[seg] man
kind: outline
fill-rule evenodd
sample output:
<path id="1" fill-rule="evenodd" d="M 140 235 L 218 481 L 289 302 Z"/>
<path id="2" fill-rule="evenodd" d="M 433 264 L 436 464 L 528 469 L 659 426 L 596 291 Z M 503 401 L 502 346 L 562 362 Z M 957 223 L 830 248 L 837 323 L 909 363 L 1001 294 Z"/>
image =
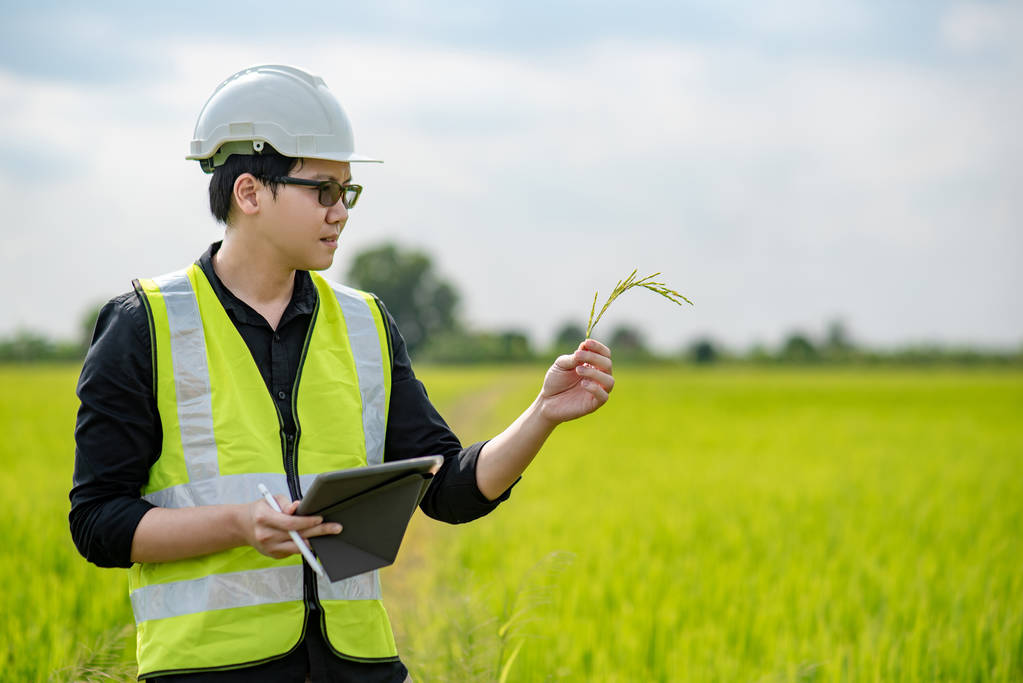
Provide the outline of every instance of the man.
<path id="1" fill-rule="evenodd" d="M 83 555 L 100 566 L 130 566 L 131 598 L 138 628 L 139 677 L 157 681 L 403 681 L 408 675 L 397 654 L 375 571 L 335 583 L 315 577 L 287 533 L 293 529 L 306 538 L 342 532 L 338 525 L 295 513 L 302 493 L 316 473 L 430 454 L 446 457 L 420 507 L 432 517 L 454 524 L 479 518 L 502 501 L 557 424 L 592 412 L 605 403 L 614 383 L 609 349 L 589 339 L 572 354 L 559 357 L 547 373 L 538 397 L 515 422 L 491 440 L 463 448 L 433 408 L 411 368 L 403 340 L 384 306 L 372 296 L 325 280 L 316 272 L 330 268 L 341 232 L 362 189 L 353 183 L 352 163 L 372 160 L 355 153 L 349 120 L 321 79 L 289 66 L 260 66 L 241 71 L 219 85 L 199 116 L 190 156 L 211 174 L 210 209 L 226 225 L 225 236 L 186 270 L 135 282 L 134 290 L 104 305 L 80 379 L 75 478 L 70 519 L 73 538 Z M 284 511 L 276 512 L 255 492 L 255 481 L 267 482 Z"/>

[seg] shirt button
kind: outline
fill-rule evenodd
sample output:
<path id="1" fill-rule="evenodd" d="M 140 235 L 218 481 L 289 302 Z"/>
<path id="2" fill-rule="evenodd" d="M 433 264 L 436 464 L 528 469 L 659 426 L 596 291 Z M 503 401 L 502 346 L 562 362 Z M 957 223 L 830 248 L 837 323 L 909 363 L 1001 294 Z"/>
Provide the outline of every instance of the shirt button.
<path id="1" fill-rule="evenodd" d="M 280 341 L 280 337 L 279 333 L 274 333 L 273 337 L 274 341 Z"/>
<path id="2" fill-rule="evenodd" d="M 287 396 L 286 392 L 283 391 L 279 391 L 277 395 L 279 399 L 284 400 Z"/>
<path id="3" fill-rule="evenodd" d="M 293 442 L 295 438 L 295 436 L 296 435 L 288 433 L 286 438 L 289 442 Z"/>

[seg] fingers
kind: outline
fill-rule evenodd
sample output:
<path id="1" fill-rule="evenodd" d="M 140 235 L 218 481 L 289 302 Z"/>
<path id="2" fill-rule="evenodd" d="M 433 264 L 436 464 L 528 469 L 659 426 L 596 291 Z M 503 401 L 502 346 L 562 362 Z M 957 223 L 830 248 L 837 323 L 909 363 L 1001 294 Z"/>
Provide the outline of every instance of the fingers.
<path id="1" fill-rule="evenodd" d="M 594 339 L 587 339 L 580 343 L 578 349 L 591 351 L 605 356 L 610 357 L 611 353 L 609 347 Z"/>
<path id="2" fill-rule="evenodd" d="M 580 343 L 576 351 L 571 354 L 559 356 L 555 361 L 556 366 L 564 370 L 570 370 L 582 363 L 589 363 L 608 373 L 612 371 L 611 354 L 610 349 L 600 342 L 592 339 L 587 339 Z"/>
<path id="3" fill-rule="evenodd" d="M 584 384 L 588 381 L 596 385 L 589 389 L 598 398 L 606 399 L 605 395 L 611 391 L 614 385 L 613 373 L 613 366 L 608 347 L 596 340 L 588 339 L 579 344 L 578 349 L 571 354 L 560 356 L 555 360 L 554 368 L 567 372 L 574 372 Z"/>
<path id="4" fill-rule="evenodd" d="M 340 533 L 343 528 L 340 523 L 325 522 L 298 532 L 304 538 L 308 538 L 326 535 L 334 535 Z"/>
<path id="5" fill-rule="evenodd" d="M 269 538 L 265 546 L 266 554 L 279 559 L 300 552 L 297 546 L 287 533 L 278 532 Z M 326 522 L 302 530 L 298 532 L 301 537 L 305 539 L 322 536 L 339 534 L 343 528 L 341 524 Z"/>
<path id="6" fill-rule="evenodd" d="M 594 385 L 603 391 L 605 396 L 613 389 L 615 380 L 609 371 L 605 372 L 592 365 L 585 364 L 579 366 L 575 369 L 576 373 L 583 379 L 582 386 L 599 398 L 598 394 L 593 392 L 590 385 Z"/>
<path id="7" fill-rule="evenodd" d="M 575 371 L 582 379 L 581 386 L 590 393 L 602 403 L 607 401 L 615 381 L 612 375 L 613 369 L 610 349 L 605 345 L 593 339 L 587 339 L 580 344 L 573 357 L 577 364 Z"/>
<path id="8" fill-rule="evenodd" d="M 609 398 L 610 387 L 606 387 L 600 383 L 592 380 L 583 380 L 581 383 L 582 388 L 588 392 L 596 398 L 598 402 L 598 406 L 604 404 Z"/>
<path id="9" fill-rule="evenodd" d="M 256 520 L 257 524 L 284 531 L 294 530 L 301 531 L 322 523 L 324 518 L 317 516 L 294 515 L 294 511 L 298 508 L 298 502 L 289 502 L 286 507 L 282 505 L 283 512 L 278 512 L 272 509 L 263 500 L 263 504 L 256 514 Z"/>
<path id="10" fill-rule="evenodd" d="M 275 511 L 262 499 L 252 504 L 251 511 L 252 525 L 250 535 L 250 544 L 263 554 L 279 559 L 300 551 L 290 537 L 289 531 L 296 531 L 301 536 L 307 538 L 340 533 L 343 527 L 339 524 L 325 521 L 320 515 L 295 515 L 299 502 L 292 502 L 281 496 L 277 496 L 278 503 L 284 512 Z"/>
<path id="11" fill-rule="evenodd" d="M 585 364 L 598 368 L 602 371 L 609 374 L 612 372 L 612 362 L 609 356 L 604 355 L 590 351 L 577 350 L 571 357 L 576 365 Z"/>
<path id="12" fill-rule="evenodd" d="M 562 355 L 556 358 L 554 366 L 562 370 L 570 371 L 578 365 L 578 361 L 576 359 L 575 354 L 571 354 L 567 355 Z"/>

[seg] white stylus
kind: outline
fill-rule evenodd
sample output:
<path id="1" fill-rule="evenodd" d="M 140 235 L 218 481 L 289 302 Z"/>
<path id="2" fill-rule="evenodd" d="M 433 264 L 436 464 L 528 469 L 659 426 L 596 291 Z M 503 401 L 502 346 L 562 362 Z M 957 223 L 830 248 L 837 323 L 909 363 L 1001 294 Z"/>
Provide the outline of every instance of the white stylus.
<path id="1" fill-rule="evenodd" d="M 294 530 L 289 530 L 289 535 L 299 549 L 301 553 L 313 570 L 321 577 L 326 578 L 325 572 L 305 540 Z M 283 512 L 276 500 L 264 484 L 260 483 L 258 489 L 272 509 L 278 512 Z"/>

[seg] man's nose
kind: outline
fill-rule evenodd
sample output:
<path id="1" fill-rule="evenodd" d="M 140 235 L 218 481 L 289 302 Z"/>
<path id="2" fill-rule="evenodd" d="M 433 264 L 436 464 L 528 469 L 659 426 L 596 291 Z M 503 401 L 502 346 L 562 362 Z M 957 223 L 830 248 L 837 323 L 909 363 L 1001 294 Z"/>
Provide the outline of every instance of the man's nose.
<path id="1" fill-rule="evenodd" d="M 328 209 L 327 215 L 326 219 L 328 223 L 337 223 L 343 225 L 346 221 L 348 217 L 348 209 L 344 206 L 343 201 L 340 200 L 333 206 Z"/>

